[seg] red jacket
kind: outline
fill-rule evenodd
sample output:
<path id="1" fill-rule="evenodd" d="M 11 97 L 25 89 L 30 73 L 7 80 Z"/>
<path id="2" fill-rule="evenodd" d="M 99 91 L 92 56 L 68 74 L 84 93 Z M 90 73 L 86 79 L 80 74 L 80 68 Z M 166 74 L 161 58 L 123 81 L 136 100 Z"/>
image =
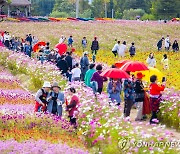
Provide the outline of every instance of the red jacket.
<path id="1" fill-rule="evenodd" d="M 74 111 L 77 111 L 77 107 L 79 103 L 79 98 L 75 95 L 73 95 L 71 99 L 70 103 L 67 107 L 69 110 L 69 116 L 73 116 L 74 115 Z"/>
<path id="2" fill-rule="evenodd" d="M 153 84 L 150 84 L 150 95 L 160 95 L 162 90 L 163 92 L 165 88 L 165 86 L 163 85 L 159 86 L 159 85 L 155 83 L 151 83 Z"/>

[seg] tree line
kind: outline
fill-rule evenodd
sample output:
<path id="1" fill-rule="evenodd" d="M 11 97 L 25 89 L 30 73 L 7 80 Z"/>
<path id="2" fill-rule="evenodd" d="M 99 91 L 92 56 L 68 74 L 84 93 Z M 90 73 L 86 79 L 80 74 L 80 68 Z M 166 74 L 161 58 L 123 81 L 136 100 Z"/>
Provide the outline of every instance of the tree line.
<path id="1" fill-rule="evenodd" d="M 32 4 L 32 15 L 41 16 L 65 17 L 75 17 L 76 15 L 77 1 L 79 1 L 78 5 L 79 11 L 79 17 L 86 18 L 102 17 L 122 19 L 135 19 L 139 17 L 144 20 L 151 19 L 149 20 L 164 19 L 170 19 L 174 17 L 179 17 L 180 11 L 180 0 L 31 0 Z"/>

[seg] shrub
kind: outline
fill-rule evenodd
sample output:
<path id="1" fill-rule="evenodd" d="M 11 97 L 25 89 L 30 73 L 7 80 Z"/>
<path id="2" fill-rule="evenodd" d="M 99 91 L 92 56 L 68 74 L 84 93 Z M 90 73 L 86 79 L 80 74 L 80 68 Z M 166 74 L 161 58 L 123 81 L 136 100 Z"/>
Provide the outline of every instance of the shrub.
<path id="1" fill-rule="evenodd" d="M 146 14 L 146 12 L 142 17 L 141 19 L 144 20 L 155 20 L 155 19 L 154 15 L 150 14 Z"/>
<path id="2" fill-rule="evenodd" d="M 68 14 L 65 12 L 54 11 L 49 15 L 52 17 L 68 17 Z"/>
<path id="3" fill-rule="evenodd" d="M 143 16 L 145 13 L 146 12 L 142 9 L 131 9 L 129 10 L 124 10 L 123 13 L 123 19 L 133 20 L 137 17 L 135 16 Z"/>

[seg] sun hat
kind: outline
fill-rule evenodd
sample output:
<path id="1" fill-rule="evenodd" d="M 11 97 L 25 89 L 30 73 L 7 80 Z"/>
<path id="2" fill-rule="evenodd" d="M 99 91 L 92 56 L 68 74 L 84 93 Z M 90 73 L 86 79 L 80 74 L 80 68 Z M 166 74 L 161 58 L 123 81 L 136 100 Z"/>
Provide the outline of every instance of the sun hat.
<path id="1" fill-rule="evenodd" d="M 43 85 L 43 88 L 51 88 L 51 86 L 50 82 L 46 81 L 45 81 Z"/>
<path id="2" fill-rule="evenodd" d="M 141 79 L 146 75 L 144 75 L 140 72 L 138 72 L 136 76 L 137 79 Z"/>
<path id="3" fill-rule="evenodd" d="M 88 51 L 86 51 L 85 50 L 84 55 L 88 55 Z"/>
<path id="4" fill-rule="evenodd" d="M 60 88 L 60 87 L 57 82 L 53 82 L 52 87 L 50 88 L 56 87 Z"/>

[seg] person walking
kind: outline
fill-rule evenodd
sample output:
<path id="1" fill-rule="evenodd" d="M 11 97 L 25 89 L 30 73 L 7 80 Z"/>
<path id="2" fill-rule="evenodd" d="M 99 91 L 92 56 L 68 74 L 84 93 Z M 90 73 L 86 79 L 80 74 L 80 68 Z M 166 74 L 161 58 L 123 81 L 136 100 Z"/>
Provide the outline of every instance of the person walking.
<path id="1" fill-rule="evenodd" d="M 35 98 L 36 103 L 35 104 L 35 112 L 41 112 L 41 111 L 45 112 L 46 110 L 47 104 L 47 100 L 46 100 L 51 87 L 51 86 L 50 82 L 45 81 L 42 88 L 37 91 Z"/>
<path id="2" fill-rule="evenodd" d="M 125 57 L 126 47 L 126 41 L 124 41 L 123 44 L 120 45 L 118 52 L 118 56 L 121 57 Z"/>
<path id="3" fill-rule="evenodd" d="M 10 41 L 11 35 L 10 37 L 9 32 L 5 32 L 3 38 L 5 47 L 6 46 L 9 50 L 10 46 Z"/>
<path id="4" fill-rule="evenodd" d="M 164 37 L 163 37 L 158 41 L 157 45 L 158 51 L 161 51 L 162 49 L 162 44 L 164 40 Z"/>
<path id="5" fill-rule="evenodd" d="M 69 112 L 69 116 L 71 125 L 74 125 L 74 128 L 77 128 L 77 124 L 76 122 L 77 118 L 76 118 L 78 111 L 78 106 L 80 102 L 78 96 L 76 95 L 76 91 L 74 87 L 71 87 L 69 90 L 69 94 L 72 95 L 70 103 L 67 105 L 67 111 Z"/>
<path id="6" fill-rule="evenodd" d="M 179 51 L 179 46 L 177 40 L 175 40 L 172 46 L 172 48 L 174 52 Z"/>
<path id="7" fill-rule="evenodd" d="M 93 39 L 91 47 L 92 55 L 93 55 L 92 58 L 94 63 L 95 63 L 97 52 L 99 49 L 99 42 L 97 41 L 97 37 L 94 37 L 94 41 Z"/>
<path id="8" fill-rule="evenodd" d="M 114 46 L 112 50 L 112 54 L 113 53 L 115 57 L 117 56 L 120 45 L 120 41 L 117 41 L 117 42 Z"/>
<path id="9" fill-rule="evenodd" d="M 28 41 L 26 41 L 24 48 L 24 53 L 30 57 L 31 57 L 32 50 L 32 46 L 30 45 Z"/>
<path id="10" fill-rule="evenodd" d="M 91 79 L 91 81 L 93 81 L 97 82 L 97 86 L 98 84 L 97 89 L 97 91 L 100 95 L 102 93 L 103 87 L 103 82 L 107 81 L 107 78 L 105 77 L 100 76 L 101 72 L 102 74 L 102 69 L 103 69 L 101 64 L 100 64 L 96 66 L 96 70 L 97 70 L 93 75 Z"/>
<path id="11" fill-rule="evenodd" d="M 84 52 L 83 56 L 80 61 L 81 71 L 82 75 L 81 73 L 81 81 L 84 81 L 85 75 L 88 70 L 89 65 L 88 52 L 86 52 L 88 51 Z"/>
<path id="12" fill-rule="evenodd" d="M 164 54 L 163 57 L 162 61 L 161 59 L 161 64 L 162 64 L 164 69 L 167 70 L 165 69 L 169 69 L 168 60 L 167 54 Z"/>
<path id="13" fill-rule="evenodd" d="M 61 44 L 65 42 L 66 38 L 63 34 L 59 40 L 60 45 Z"/>
<path id="14" fill-rule="evenodd" d="M 71 35 L 68 39 L 68 46 L 72 48 L 73 47 L 73 43 L 74 41 L 72 36 Z"/>
<path id="15" fill-rule="evenodd" d="M 64 103 L 65 102 L 64 95 L 61 91 L 60 93 L 61 88 L 59 87 L 57 82 L 54 82 L 52 85 L 52 91 L 48 94 L 47 99 L 46 99 L 48 103 L 47 108 L 47 110 L 51 113 L 55 115 L 57 115 L 61 117 L 62 116 L 62 112 L 63 110 L 62 106 Z"/>
<path id="16" fill-rule="evenodd" d="M 150 83 L 151 81 L 150 88 L 150 103 L 152 114 L 150 120 L 150 124 L 156 124 L 158 123 L 157 114 L 159 111 L 159 107 L 161 99 L 162 94 L 160 93 L 163 91 L 164 91 L 166 83 L 163 79 L 162 84 L 163 85 L 158 85 L 157 82 L 157 77 L 158 76 L 154 75 L 150 77 Z"/>
<path id="17" fill-rule="evenodd" d="M 86 73 L 85 76 L 85 85 L 92 88 L 91 85 L 91 79 L 93 75 L 96 71 L 95 68 L 95 64 L 90 64 L 89 69 Z"/>
<path id="18" fill-rule="evenodd" d="M 131 109 L 133 105 L 134 99 L 134 85 L 132 81 L 128 79 L 124 80 L 124 103 L 125 101 L 124 108 L 124 117 L 129 117 L 130 115 Z"/>
<path id="19" fill-rule="evenodd" d="M 75 81 L 80 81 L 81 71 L 81 69 L 79 67 L 79 63 L 76 63 L 75 68 L 72 69 L 72 80 Z"/>
<path id="20" fill-rule="evenodd" d="M 117 103 L 115 104 L 120 105 L 121 101 L 120 94 L 121 94 L 122 86 L 120 80 L 113 79 L 108 83 L 107 92 L 108 93 L 110 100 L 111 98 L 112 103 Z"/>
<path id="21" fill-rule="evenodd" d="M 87 42 L 88 44 L 86 37 L 83 37 L 81 44 L 82 44 L 83 52 L 84 52 L 87 47 Z"/>
<path id="22" fill-rule="evenodd" d="M 134 57 L 136 53 L 136 49 L 134 45 L 136 44 L 134 42 L 130 43 L 132 44 L 129 50 L 131 58 L 132 57 Z"/>
<path id="23" fill-rule="evenodd" d="M 134 86 L 135 94 L 135 101 L 137 104 L 137 115 L 135 119 L 135 121 L 139 121 L 143 120 L 143 104 L 145 95 L 144 92 L 145 94 L 144 87 L 142 82 L 142 78 L 145 76 L 140 72 L 138 72 L 136 77 L 135 88 Z"/>
<path id="24" fill-rule="evenodd" d="M 154 57 L 154 54 L 152 53 L 150 53 L 148 59 L 147 57 L 146 63 L 147 63 L 149 67 L 156 67 L 156 61 Z"/>
<path id="25" fill-rule="evenodd" d="M 68 69 L 68 64 L 66 60 L 65 61 L 65 57 L 63 54 L 58 61 L 57 64 L 58 69 L 59 68 L 62 73 L 61 74 L 65 76 L 67 75 Z"/>
<path id="26" fill-rule="evenodd" d="M 65 60 L 67 61 L 68 67 L 71 72 L 72 68 L 72 52 L 67 52 L 66 55 Z"/>
<path id="27" fill-rule="evenodd" d="M 170 48 L 170 41 L 169 36 L 168 34 L 165 40 L 165 50 L 167 50 L 167 52 Z"/>

